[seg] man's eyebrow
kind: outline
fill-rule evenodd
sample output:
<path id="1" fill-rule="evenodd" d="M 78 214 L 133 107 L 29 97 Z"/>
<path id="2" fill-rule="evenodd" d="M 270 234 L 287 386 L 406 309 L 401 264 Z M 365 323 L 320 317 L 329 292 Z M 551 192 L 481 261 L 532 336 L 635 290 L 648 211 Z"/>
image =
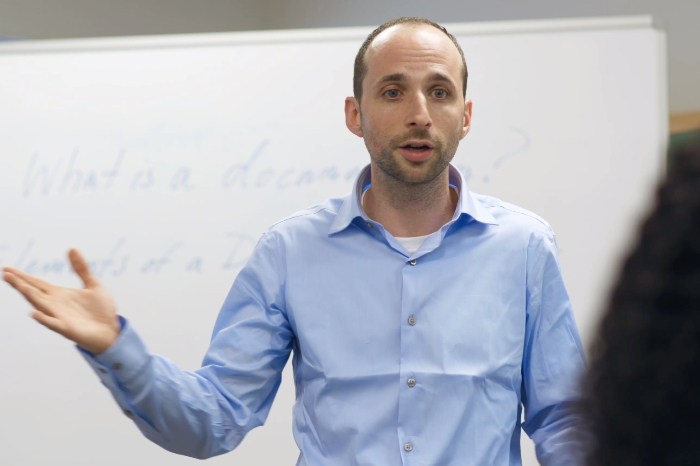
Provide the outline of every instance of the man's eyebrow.
<path id="1" fill-rule="evenodd" d="M 439 73 L 433 73 L 429 78 L 429 82 L 445 82 L 453 86 L 454 86 L 454 82 L 447 76 L 443 74 Z"/>
<path id="2" fill-rule="evenodd" d="M 377 82 L 376 86 L 380 86 L 387 83 L 396 82 L 404 82 L 407 80 L 406 76 L 402 73 L 393 73 L 395 74 L 385 75 Z M 454 81 L 447 76 L 441 73 L 433 73 L 428 79 L 429 82 L 444 82 L 454 86 Z"/>
<path id="3" fill-rule="evenodd" d="M 406 77 L 404 74 L 400 73 L 394 73 L 396 74 L 386 75 L 380 79 L 377 83 L 377 86 L 390 82 L 401 82 L 406 81 Z"/>

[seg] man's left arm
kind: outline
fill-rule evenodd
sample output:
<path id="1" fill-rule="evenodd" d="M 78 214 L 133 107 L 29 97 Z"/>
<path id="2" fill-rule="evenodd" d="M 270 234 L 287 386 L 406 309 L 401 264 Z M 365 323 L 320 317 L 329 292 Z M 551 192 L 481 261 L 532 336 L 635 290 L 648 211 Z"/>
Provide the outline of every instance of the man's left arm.
<path id="1" fill-rule="evenodd" d="M 533 232 L 528 246 L 527 283 L 527 311 L 525 341 L 522 368 L 522 402 L 525 409 L 525 421 L 522 427 L 535 443 L 538 460 L 543 466 L 576 465 L 583 450 L 580 415 L 577 411 L 581 380 L 586 368 L 585 356 L 575 321 L 569 297 L 564 284 L 557 255 L 557 246 L 553 232 L 549 229 L 542 232 Z"/>

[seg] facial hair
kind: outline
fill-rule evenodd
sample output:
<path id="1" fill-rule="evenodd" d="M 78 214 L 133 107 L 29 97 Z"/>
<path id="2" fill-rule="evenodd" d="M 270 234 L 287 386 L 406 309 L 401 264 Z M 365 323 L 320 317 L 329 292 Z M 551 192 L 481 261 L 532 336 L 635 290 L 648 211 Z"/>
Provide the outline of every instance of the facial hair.
<path id="1" fill-rule="evenodd" d="M 399 183 L 406 185 L 420 185 L 432 183 L 446 168 L 455 155 L 460 139 L 458 130 L 445 140 L 431 135 L 428 129 L 422 128 L 414 128 L 399 137 L 385 138 L 374 134 L 363 127 L 363 133 L 365 144 L 375 165 L 384 173 Z M 402 161 L 396 153 L 397 149 L 407 141 L 413 139 L 429 141 L 433 146 L 433 152 L 427 161 L 419 162 L 412 162 L 402 159 L 408 163 L 417 166 L 421 164 L 425 165 L 423 169 L 417 172 L 407 167 L 402 166 Z"/>

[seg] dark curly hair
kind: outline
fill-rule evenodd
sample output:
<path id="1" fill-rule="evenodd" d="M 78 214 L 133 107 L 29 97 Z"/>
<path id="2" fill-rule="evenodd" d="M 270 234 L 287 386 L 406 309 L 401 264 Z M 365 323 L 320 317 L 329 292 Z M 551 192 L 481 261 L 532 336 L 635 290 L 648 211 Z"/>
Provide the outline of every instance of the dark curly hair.
<path id="1" fill-rule="evenodd" d="M 667 180 L 658 188 L 655 207 L 644 223 L 636 245 L 624 265 L 592 350 L 591 366 L 584 391 L 586 395 L 582 408 L 593 440 L 586 463 L 591 466 L 662 465 L 700 465 L 700 137 L 673 153 Z"/>

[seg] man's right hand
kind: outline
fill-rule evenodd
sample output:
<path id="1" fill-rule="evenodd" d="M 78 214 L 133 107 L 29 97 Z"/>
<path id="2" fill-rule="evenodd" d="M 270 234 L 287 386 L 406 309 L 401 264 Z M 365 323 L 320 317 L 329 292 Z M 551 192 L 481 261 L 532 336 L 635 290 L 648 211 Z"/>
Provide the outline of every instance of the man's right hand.
<path id="1" fill-rule="evenodd" d="M 95 354 L 102 353 L 115 342 L 120 332 L 121 327 L 117 316 L 115 303 L 107 291 L 90 271 L 86 261 L 76 249 L 71 249 L 68 254 L 72 268 L 85 284 L 83 289 L 66 288 L 53 285 L 15 268 L 4 267 L 3 279 L 23 295 L 35 308 L 31 315 L 39 323 L 73 341 L 83 348 Z"/>

